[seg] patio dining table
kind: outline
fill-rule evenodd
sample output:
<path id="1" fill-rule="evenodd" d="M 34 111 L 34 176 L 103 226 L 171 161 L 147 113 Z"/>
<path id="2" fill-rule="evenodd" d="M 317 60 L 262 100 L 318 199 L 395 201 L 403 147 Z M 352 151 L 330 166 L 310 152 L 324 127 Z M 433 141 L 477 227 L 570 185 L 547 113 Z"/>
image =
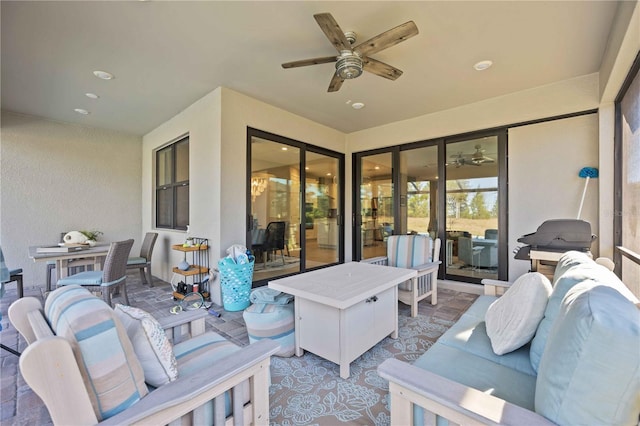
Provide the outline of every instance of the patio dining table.
<path id="1" fill-rule="evenodd" d="M 56 268 L 57 280 L 67 276 L 68 267 L 87 265 L 93 265 L 94 270 L 101 270 L 103 261 L 109 251 L 110 243 L 99 243 L 94 246 L 83 247 L 78 250 L 74 250 L 67 252 L 38 252 L 38 248 L 45 247 L 48 245 L 30 246 L 28 249 L 28 256 L 35 262 L 41 262 L 56 261 Z"/>

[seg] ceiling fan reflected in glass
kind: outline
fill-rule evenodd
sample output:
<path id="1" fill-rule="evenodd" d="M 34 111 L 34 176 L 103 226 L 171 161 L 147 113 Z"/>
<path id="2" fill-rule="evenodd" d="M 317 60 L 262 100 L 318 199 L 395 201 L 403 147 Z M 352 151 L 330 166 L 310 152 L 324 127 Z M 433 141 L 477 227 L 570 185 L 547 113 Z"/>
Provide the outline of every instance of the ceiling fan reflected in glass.
<path id="1" fill-rule="evenodd" d="M 495 162 L 495 160 L 485 155 L 485 151 L 480 144 L 474 146 L 475 152 L 471 154 L 464 154 L 461 152 L 450 156 L 451 160 L 445 164 L 448 166 L 453 165 L 457 168 L 462 166 L 467 165 L 481 166 L 482 164 L 493 163 Z"/>
<path id="2" fill-rule="evenodd" d="M 332 78 L 327 92 L 334 92 L 340 89 L 345 80 L 359 77 L 364 70 L 391 80 L 395 80 L 402 75 L 402 71 L 392 66 L 369 57 L 369 56 L 399 43 L 418 34 L 418 29 L 414 22 L 410 21 L 382 33 L 352 48 L 356 41 L 356 34 L 352 32 L 344 32 L 329 12 L 313 15 L 316 21 L 325 35 L 336 49 L 340 55 L 295 61 L 282 64 L 284 69 L 335 62 L 336 71 Z"/>

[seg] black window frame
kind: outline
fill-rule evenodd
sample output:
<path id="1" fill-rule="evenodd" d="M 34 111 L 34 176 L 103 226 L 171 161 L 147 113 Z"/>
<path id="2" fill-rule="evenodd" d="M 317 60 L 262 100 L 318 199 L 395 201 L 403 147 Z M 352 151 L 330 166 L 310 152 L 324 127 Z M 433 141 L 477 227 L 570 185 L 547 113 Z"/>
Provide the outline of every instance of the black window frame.
<path id="1" fill-rule="evenodd" d="M 622 102 L 634 81 L 640 74 L 640 53 L 639 51 L 614 101 L 614 177 L 614 216 L 613 221 L 614 243 L 614 251 L 613 255 L 616 275 L 622 279 L 622 260 L 623 256 L 640 266 L 640 255 L 624 247 L 623 234 L 623 226 L 622 215 L 624 214 L 623 197 L 624 186 L 622 170 L 625 157 L 623 150 L 622 127 Z"/>
<path id="2" fill-rule="evenodd" d="M 178 224 L 179 211 L 178 213 L 179 206 L 177 201 L 178 197 L 178 190 L 186 186 L 188 190 L 187 194 L 186 213 L 186 217 L 189 218 L 189 200 L 190 196 L 189 183 L 189 179 L 177 181 L 178 170 L 177 153 L 178 148 L 186 143 L 189 150 L 189 135 L 181 137 L 170 143 L 156 150 L 154 158 L 155 166 L 155 180 L 154 184 L 155 192 L 155 227 L 160 229 L 187 230 L 188 223 L 184 224 Z M 171 159 L 170 182 L 160 185 L 160 168 L 159 166 L 160 156 L 168 151 Z M 161 209 L 159 205 L 162 198 L 160 195 L 161 191 L 170 191 L 169 206 L 170 204 L 169 219 L 165 224 L 160 219 Z M 189 163 L 189 155 L 187 155 L 187 176 L 190 177 Z"/>

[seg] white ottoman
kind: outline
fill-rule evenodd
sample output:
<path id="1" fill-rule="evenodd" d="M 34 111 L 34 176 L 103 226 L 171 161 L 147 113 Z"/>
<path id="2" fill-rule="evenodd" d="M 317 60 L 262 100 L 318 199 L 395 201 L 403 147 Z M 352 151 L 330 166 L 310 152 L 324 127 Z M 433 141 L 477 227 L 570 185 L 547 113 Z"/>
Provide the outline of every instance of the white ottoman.
<path id="1" fill-rule="evenodd" d="M 289 357 L 293 355 L 295 351 L 294 316 L 294 306 L 292 302 L 284 305 L 255 303 L 249 306 L 243 313 L 243 317 L 246 324 L 250 344 L 262 339 L 268 338 L 277 342 L 281 346 L 279 351 L 274 355 L 282 357 Z"/>

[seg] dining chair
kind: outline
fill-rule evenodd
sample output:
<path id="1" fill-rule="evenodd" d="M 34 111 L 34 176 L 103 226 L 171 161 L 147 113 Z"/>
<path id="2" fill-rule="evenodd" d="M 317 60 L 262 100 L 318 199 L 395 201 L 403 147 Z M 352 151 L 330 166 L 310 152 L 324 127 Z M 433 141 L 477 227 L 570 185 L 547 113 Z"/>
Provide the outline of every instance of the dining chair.
<path id="1" fill-rule="evenodd" d="M 286 263 L 284 256 L 284 249 L 287 248 L 286 239 L 286 221 L 276 221 L 268 223 L 265 233 L 264 241 L 260 244 L 253 245 L 252 248 L 257 252 L 262 252 L 265 269 L 270 252 L 274 252 L 280 251 L 282 260 L 284 266 Z"/>
<path id="2" fill-rule="evenodd" d="M 131 239 L 123 241 L 111 243 L 110 247 L 105 260 L 102 271 L 86 271 L 60 279 L 57 283 L 58 287 L 69 285 L 80 285 L 93 292 L 101 291 L 103 299 L 112 307 L 112 295 L 114 291 L 119 290 L 122 292 L 125 302 L 128 306 L 129 302 L 126 287 L 126 278 L 127 262 L 134 240 Z"/>
<path id="3" fill-rule="evenodd" d="M 127 269 L 139 269 L 142 282 L 148 285 L 153 288 L 153 280 L 151 272 L 151 262 L 153 249 L 159 233 L 147 232 L 143 241 L 139 256 L 135 257 L 129 257 L 127 261 Z"/>

